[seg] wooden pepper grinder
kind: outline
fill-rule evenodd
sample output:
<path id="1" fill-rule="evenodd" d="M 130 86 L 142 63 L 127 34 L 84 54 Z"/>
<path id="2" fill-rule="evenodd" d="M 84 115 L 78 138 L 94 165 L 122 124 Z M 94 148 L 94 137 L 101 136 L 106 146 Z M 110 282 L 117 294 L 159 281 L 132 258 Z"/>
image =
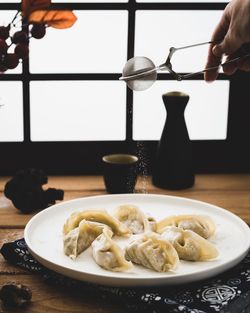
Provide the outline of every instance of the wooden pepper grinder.
<path id="1" fill-rule="evenodd" d="M 152 181 L 155 186 L 168 189 L 184 189 L 193 186 L 194 182 L 194 176 L 192 162 L 192 149 L 184 117 L 184 112 L 190 96 L 181 92 L 174 91 L 161 95 L 167 111 L 167 116 L 163 131 L 157 148 L 156 157 L 153 169 Z"/>

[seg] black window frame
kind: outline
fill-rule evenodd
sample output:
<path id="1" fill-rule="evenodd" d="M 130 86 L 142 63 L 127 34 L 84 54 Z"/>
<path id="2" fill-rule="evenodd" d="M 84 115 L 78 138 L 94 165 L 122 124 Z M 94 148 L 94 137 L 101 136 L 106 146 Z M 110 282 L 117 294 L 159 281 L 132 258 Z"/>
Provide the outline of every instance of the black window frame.
<path id="1" fill-rule="evenodd" d="M 103 155 L 111 153 L 126 152 L 138 154 L 142 148 L 143 163 L 148 165 L 146 172 L 150 173 L 153 165 L 155 152 L 157 147 L 157 141 L 134 141 L 132 137 L 133 103 L 133 92 L 127 88 L 126 97 L 127 104 L 126 123 L 126 141 L 98 141 L 92 142 L 88 141 L 66 142 L 31 142 L 30 137 L 30 81 L 91 80 L 118 80 L 122 73 L 113 73 L 47 74 L 33 74 L 29 72 L 29 59 L 22 63 L 22 74 L 11 74 L 7 72 L 0 76 L 0 81 L 22 81 L 23 85 L 24 142 L 0 142 L 0 175 L 11 175 L 21 168 L 31 167 L 44 169 L 49 174 L 100 174 L 102 170 L 102 164 L 101 159 Z M 228 121 L 227 140 L 192 140 L 194 168 L 196 173 L 204 172 L 249 172 L 250 152 L 248 146 L 250 127 L 248 120 L 250 116 L 250 95 L 249 91 L 250 73 L 239 71 L 231 77 L 226 76 L 222 73 L 218 76 L 218 80 L 230 80 L 230 87 Z M 52 8 L 57 9 L 88 10 L 128 10 L 128 36 L 127 59 L 134 57 L 136 10 L 223 10 L 227 4 L 219 2 L 191 3 L 138 3 L 134 0 L 129 0 L 129 3 L 60 3 L 52 4 Z M 22 3 L 0 3 L 0 10 L 20 10 Z M 168 74 L 158 74 L 158 80 L 173 80 Z M 203 76 L 199 75 L 195 80 L 203 80 Z"/>

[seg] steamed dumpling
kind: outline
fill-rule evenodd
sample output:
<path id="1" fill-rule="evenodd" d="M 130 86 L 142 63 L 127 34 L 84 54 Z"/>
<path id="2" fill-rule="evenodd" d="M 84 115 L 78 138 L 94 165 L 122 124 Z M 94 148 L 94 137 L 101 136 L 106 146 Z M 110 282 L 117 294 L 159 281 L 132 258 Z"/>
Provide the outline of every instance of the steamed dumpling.
<path id="1" fill-rule="evenodd" d="M 92 251 L 93 257 L 96 263 L 103 268 L 107 270 L 118 272 L 126 271 L 127 270 L 131 268 L 132 268 L 132 263 L 128 261 L 125 259 L 123 250 L 111 239 L 110 233 L 105 230 L 104 230 L 102 234 L 95 239 L 92 243 Z"/>
<path id="2" fill-rule="evenodd" d="M 173 226 L 169 226 L 164 229 L 164 232 L 160 235 L 169 241 L 174 247 L 179 255 L 180 259 L 192 261 L 202 261 L 212 259 L 218 257 L 218 252 L 215 246 L 207 240 L 202 237 L 191 230 L 184 230 L 180 228 Z"/>
<path id="3" fill-rule="evenodd" d="M 162 233 L 162 232 L 166 226 L 175 226 L 185 230 L 191 230 L 198 234 L 204 238 L 206 239 L 213 235 L 215 231 L 215 225 L 213 221 L 210 217 L 206 216 L 198 215 L 179 215 L 177 216 L 171 216 L 166 218 L 162 220 L 157 223 L 157 231 L 158 233 Z"/>
<path id="4" fill-rule="evenodd" d="M 176 251 L 170 242 L 163 238 L 159 235 L 154 233 L 147 233 L 138 236 L 127 245 L 125 255 L 126 259 L 143 266 L 154 270 L 158 272 L 164 272 L 175 269 L 179 262 L 179 258 Z"/>
<path id="5" fill-rule="evenodd" d="M 102 233 L 104 229 L 108 229 L 106 230 L 109 231 L 111 236 L 113 234 L 111 230 L 108 226 L 105 225 L 100 223 L 83 220 L 82 220 L 79 225 L 79 226 L 73 229 L 65 235 L 64 236 L 64 253 L 71 258 L 74 259 L 81 253 L 88 248 L 95 239 L 97 237 Z"/>
<path id="6" fill-rule="evenodd" d="M 111 228 L 114 234 L 122 236 L 124 235 L 128 235 L 130 232 L 130 230 L 118 220 L 103 210 L 87 210 L 80 212 L 76 212 L 74 213 L 69 217 L 64 225 L 63 230 L 64 234 L 68 233 L 73 229 L 77 227 L 81 221 L 85 219 L 85 220 L 97 222 L 105 224 Z"/>
<path id="7" fill-rule="evenodd" d="M 133 234 L 138 234 L 142 233 L 146 231 L 155 231 L 156 229 L 156 221 L 151 217 L 146 216 L 137 206 L 131 205 L 122 205 L 117 208 L 116 208 L 114 212 L 114 216 L 121 222 L 127 226 Z"/>
<path id="8" fill-rule="evenodd" d="M 157 223 L 155 219 L 156 218 L 151 217 L 153 216 L 146 215 L 147 222 L 149 226 L 148 228 L 150 228 L 147 230 L 154 232 L 156 232 L 157 228 Z M 146 231 L 147 231 L 146 227 L 145 230 Z"/>

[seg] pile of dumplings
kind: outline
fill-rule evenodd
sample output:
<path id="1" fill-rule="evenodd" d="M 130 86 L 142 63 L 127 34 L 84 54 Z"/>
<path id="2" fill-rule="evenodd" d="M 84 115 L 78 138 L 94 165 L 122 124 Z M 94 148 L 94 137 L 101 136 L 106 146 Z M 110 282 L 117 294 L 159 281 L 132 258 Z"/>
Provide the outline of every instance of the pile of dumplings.
<path id="1" fill-rule="evenodd" d="M 167 217 L 158 222 L 152 217 L 145 215 L 137 206 L 131 205 L 122 205 L 115 209 L 112 215 L 103 210 L 87 210 L 73 213 L 66 221 L 63 228 L 64 248 L 64 253 L 72 259 L 76 259 L 78 255 L 91 246 L 93 258 L 98 265 L 107 270 L 119 272 L 131 270 L 134 263 L 158 272 L 166 272 L 177 268 L 180 259 L 188 261 L 203 261 L 215 258 L 219 255 L 215 246 L 207 240 L 215 233 L 215 225 L 211 218 L 207 216 L 197 215 L 180 215 Z M 129 237 L 129 242 L 123 250 L 114 239 L 116 236 Z"/>

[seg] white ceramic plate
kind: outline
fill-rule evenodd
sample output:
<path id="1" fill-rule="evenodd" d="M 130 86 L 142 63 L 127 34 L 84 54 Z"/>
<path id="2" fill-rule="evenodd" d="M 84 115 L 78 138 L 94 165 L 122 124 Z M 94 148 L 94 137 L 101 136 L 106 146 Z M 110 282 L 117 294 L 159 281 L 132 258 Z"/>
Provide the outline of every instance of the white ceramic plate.
<path id="1" fill-rule="evenodd" d="M 115 286 L 120 286 L 165 285 L 187 283 L 207 278 L 213 276 L 230 268 L 242 260 L 249 250 L 250 244 L 250 230 L 246 223 L 238 217 L 230 212 L 216 206 L 203 202 L 184 198 L 160 195 L 144 194 L 127 194 L 125 195 L 110 195 L 87 197 L 64 202 L 50 207 L 34 216 L 26 226 L 24 236 L 30 252 L 39 262 L 48 268 L 67 276 L 80 280 L 101 284 Z M 210 239 L 216 246 L 219 251 L 219 257 L 213 260 L 204 262 L 193 262 L 181 261 L 179 266 L 175 272 L 160 273 L 135 265 L 133 269 L 129 272 L 113 272 L 107 271 L 99 267 L 92 258 L 91 247 L 78 256 L 76 260 L 72 260 L 63 253 L 63 238 L 62 231 L 63 225 L 72 212 L 88 209 L 105 209 L 111 213 L 113 209 L 122 204 L 133 204 L 138 206 L 145 212 L 159 220 L 169 215 L 188 214 L 204 214 L 210 216 L 216 224 L 217 228 L 216 234 Z M 126 239 L 118 239 L 117 243 L 124 247 Z"/>

